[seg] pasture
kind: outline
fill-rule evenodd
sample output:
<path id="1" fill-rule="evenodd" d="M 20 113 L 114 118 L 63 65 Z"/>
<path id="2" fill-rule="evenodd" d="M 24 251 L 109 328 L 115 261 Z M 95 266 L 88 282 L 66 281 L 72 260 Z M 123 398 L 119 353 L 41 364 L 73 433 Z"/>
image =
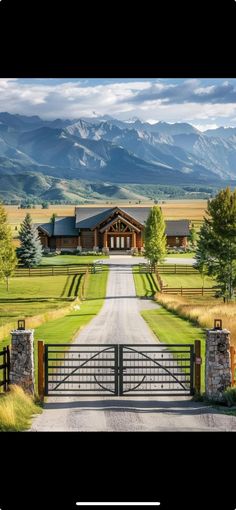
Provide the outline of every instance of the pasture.
<path id="1" fill-rule="evenodd" d="M 76 205 L 50 205 L 48 209 L 42 209 L 40 205 L 35 207 L 34 209 L 18 209 L 18 206 L 5 205 L 4 207 L 7 213 L 9 222 L 11 226 L 14 238 L 17 238 L 19 226 L 22 222 L 26 214 L 30 213 L 35 223 L 43 223 L 49 221 L 53 213 L 57 214 L 59 216 L 73 216 L 74 214 Z M 188 219 L 196 222 L 196 228 L 202 220 L 207 206 L 207 200 L 170 200 L 160 204 L 164 214 L 165 219 L 171 220 Z M 91 205 L 90 203 L 88 207 L 104 207 L 109 208 L 118 205 L 128 208 L 129 207 L 139 207 L 154 206 L 153 202 L 143 204 L 115 203 L 110 204 L 102 203 Z M 80 205 L 80 207 L 85 207 L 87 206 Z"/>
<path id="2" fill-rule="evenodd" d="M 196 288 L 207 287 L 212 287 L 215 285 L 215 281 L 211 278 L 207 276 L 204 279 L 204 284 L 200 274 L 196 272 L 196 274 L 164 274 L 166 273 L 161 274 L 161 278 L 162 278 L 164 284 L 171 288 L 181 287 Z"/>
<path id="3" fill-rule="evenodd" d="M 16 321 L 20 318 L 31 317 L 51 310 L 55 310 L 67 306 L 78 294 L 80 285 L 83 275 L 68 275 L 51 276 L 11 278 L 8 293 L 4 284 L 1 280 L 0 285 L 0 327 L 7 323 Z"/>

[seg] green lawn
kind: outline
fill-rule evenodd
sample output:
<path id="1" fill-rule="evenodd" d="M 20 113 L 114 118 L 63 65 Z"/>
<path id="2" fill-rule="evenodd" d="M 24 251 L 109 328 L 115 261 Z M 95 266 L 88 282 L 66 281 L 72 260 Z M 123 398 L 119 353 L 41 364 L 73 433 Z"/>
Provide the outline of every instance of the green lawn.
<path id="1" fill-rule="evenodd" d="M 62 344 L 71 342 L 79 331 L 81 327 L 85 326 L 100 310 L 103 304 L 106 293 L 106 289 L 108 274 L 108 268 L 104 266 L 104 270 L 102 272 L 94 274 L 89 274 L 88 284 L 86 292 L 86 300 L 79 305 L 79 308 L 72 311 L 62 318 L 57 320 L 48 321 L 35 329 L 35 344 L 37 343 L 37 340 L 42 340 L 46 343 L 55 343 Z M 35 345 L 35 355 L 36 377 L 37 382 L 37 346 Z M 96 339 L 94 339 L 94 343 L 96 343 Z M 78 305 L 75 305 L 76 309 Z"/>
<path id="2" fill-rule="evenodd" d="M 163 307 L 159 308 L 155 309 L 142 311 L 141 314 L 148 324 L 151 329 L 160 341 L 164 343 L 176 344 L 181 343 L 192 343 L 197 339 L 202 341 L 202 357 L 203 361 L 202 368 L 202 391 L 204 391 L 205 363 L 205 333 L 202 328 L 195 326 L 189 321 L 181 318 L 176 314 L 170 312 Z M 137 297 L 147 296 L 147 295 L 151 296 L 152 287 L 149 282 L 149 274 L 140 274 L 137 268 L 134 268 L 133 273 Z"/>
<path id="3" fill-rule="evenodd" d="M 203 284 L 201 276 L 196 271 L 196 274 L 161 274 L 161 277 L 164 283 L 168 284 L 168 287 L 172 288 L 179 287 L 187 287 L 198 288 L 203 286 Z M 204 282 L 204 287 L 211 287 L 215 285 L 215 283 L 213 279 L 209 277 L 205 277 Z"/>
<path id="4" fill-rule="evenodd" d="M 68 275 L 49 276 L 12 278 L 10 281 L 10 287 L 8 293 L 4 283 L 0 281 L 0 326 L 24 317 L 31 317 L 50 310 L 60 308 L 64 306 L 78 294 L 80 284 L 83 275 Z"/>
<path id="5" fill-rule="evenodd" d="M 161 307 L 160 309 L 154 310 L 146 310 L 140 313 L 149 326 L 161 342 L 168 344 L 179 344 L 177 343 L 192 344 L 196 340 L 201 340 L 202 350 L 202 391 L 204 391 L 205 367 L 205 333 L 203 329 L 195 326 L 187 320 L 183 319 Z"/>
<path id="6" fill-rule="evenodd" d="M 133 274 L 136 291 L 136 295 L 139 297 L 152 297 L 158 290 L 155 274 L 143 273 L 139 273 L 139 269 L 138 266 L 134 266 L 133 269 Z"/>
<path id="7" fill-rule="evenodd" d="M 108 256 L 104 255 L 59 255 L 55 256 L 43 256 L 41 263 L 41 266 L 50 265 L 69 265 L 88 264 L 92 263 L 96 260 L 109 258 Z"/>

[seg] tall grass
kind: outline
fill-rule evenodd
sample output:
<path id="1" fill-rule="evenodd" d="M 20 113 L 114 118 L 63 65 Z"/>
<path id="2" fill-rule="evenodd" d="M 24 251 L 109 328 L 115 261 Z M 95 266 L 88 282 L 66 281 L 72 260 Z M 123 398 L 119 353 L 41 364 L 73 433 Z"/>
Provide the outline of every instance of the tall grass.
<path id="1" fill-rule="evenodd" d="M 222 319 L 223 328 L 228 329 L 231 333 L 231 341 L 236 347 L 236 303 L 232 303 L 228 304 L 224 303 L 217 304 L 204 302 L 196 304 L 190 302 L 187 298 L 173 295 L 164 295 L 160 293 L 156 293 L 156 300 L 167 309 L 178 314 L 181 317 L 188 319 L 204 328 L 211 328 L 214 324 L 214 319 Z"/>
<path id="2" fill-rule="evenodd" d="M 55 320 L 63 317 L 71 311 L 72 311 L 75 304 L 78 300 L 76 298 L 69 306 L 55 310 L 50 311 L 31 317 L 27 317 L 27 329 L 33 328 L 33 329 L 38 327 L 43 324 L 51 320 Z M 11 330 L 16 329 L 16 322 L 11 322 L 13 323 L 8 323 L 0 327 L 0 341 L 3 340 L 10 335 Z"/>
<path id="3" fill-rule="evenodd" d="M 35 403 L 32 397 L 24 392 L 23 389 L 16 385 L 12 385 L 9 392 L 4 394 L 0 398 L 0 431 L 19 431 L 26 430 L 30 427 L 31 423 L 31 419 L 34 414 L 38 414 L 42 412 L 41 408 L 37 405 Z"/>

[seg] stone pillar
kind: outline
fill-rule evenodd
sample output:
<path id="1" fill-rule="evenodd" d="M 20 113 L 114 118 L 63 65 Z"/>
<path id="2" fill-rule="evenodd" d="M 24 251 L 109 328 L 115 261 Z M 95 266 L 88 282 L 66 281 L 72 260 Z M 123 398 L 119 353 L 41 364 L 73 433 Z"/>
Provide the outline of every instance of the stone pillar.
<path id="1" fill-rule="evenodd" d="M 34 392 L 35 381 L 34 380 L 34 330 L 13 330 L 11 333 L 12 337 L 11 350 L 10 377 L 10 383 L 15 384 L 20 386 L 29 393 L 33 394 Z"/>
<path id="2" fill-rule="evenodd" d="M 206 397 L 220 400 L 224 391 L 231 386 L 231 370 L 230 347 L 230 332 L 227 330 L 207 329 L 206 348 L 206 366 L 205 370 L 206 388 Z"/>

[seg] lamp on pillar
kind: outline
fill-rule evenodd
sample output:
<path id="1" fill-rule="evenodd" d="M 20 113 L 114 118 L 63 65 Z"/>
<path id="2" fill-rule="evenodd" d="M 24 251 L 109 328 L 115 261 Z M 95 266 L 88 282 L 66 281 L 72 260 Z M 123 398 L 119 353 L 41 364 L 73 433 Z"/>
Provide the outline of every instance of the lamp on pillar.
<path id="1" fill-rule="evenodd" d="M 18 320 L 18 330 L 25 330 L 25 321 L 23 318 L 22 320 Z"/>
<path id="2" fill-rule="evenodd" d="M 220 319 L 214 319 L 214 330 L 222 330 L 222 320 Z"/>

